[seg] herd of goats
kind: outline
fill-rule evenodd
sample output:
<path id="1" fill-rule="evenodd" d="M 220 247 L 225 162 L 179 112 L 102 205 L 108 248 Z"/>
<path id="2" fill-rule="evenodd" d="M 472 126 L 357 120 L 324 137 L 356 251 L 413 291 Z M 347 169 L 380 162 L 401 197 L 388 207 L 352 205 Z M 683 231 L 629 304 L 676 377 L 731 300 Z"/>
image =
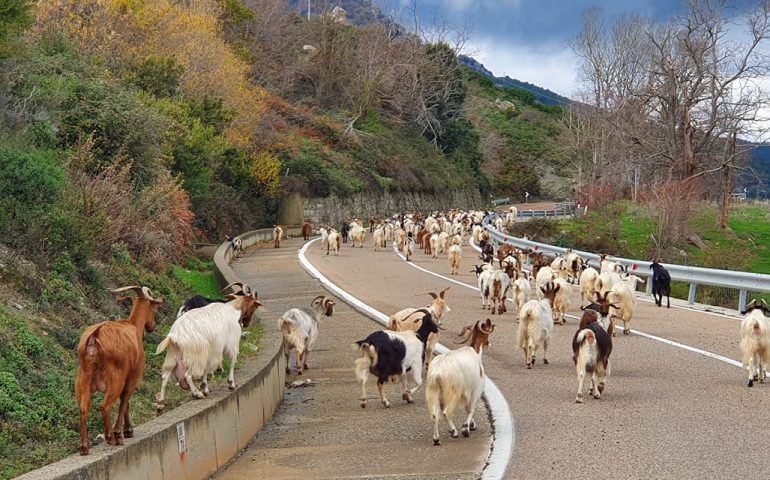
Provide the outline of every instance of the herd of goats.
<path id="1" fill-rule="evenodd" d="M 482 265 L 474 265 L 483 308 L 494 314 L 504 314 L 509 293 L 518 310 L 517 346 L 522 349 L 528 369 L 535 365 L 535 355 L 542 344 L 544 363 L 548 364 L 547 351 L 555 321 L 563 324 L 574 286 L 580 288 L 582 317 L 572 342 L 578 385 L 575 402 L 582 403 L 585 379 L 590 378 L 590 396 L 600 399 L 608 376 L 616 320 L 623 320 L 623 333 L 628 335 L 635 307 L 637 285 L 643 281 L 603 255 L 597 270 L 571 251 L 555 258 L 504 243 L 496 249 L 481 222 L 490 212 L 456 210 L 428 215 L 398 214 L 385 221 L 370 220 L 368 228 L 377 251 L 392 242 L 409 262 L 418 247 L 433 258 L 446 253 L 452 274 L 459 272 L 464 239 L 480 248 Z M 452 437 L 467 436 L 477 427 L 473 417 L 486 381 L 481 354 L 495 328 L 490 318 L 463 327 L 456 343 L 466 345 L 441 355 L 434 354 L 444 316 L 450 310 L 444 297 L 447 290 L 430 294 L 434 300 L 425 308 L 407 308 L 390 316 L 388 327 L 356 342 L 362 356 L 355 361 L 355 374 L 361 388 L 360 407 L 367 407 L 366 383 L 370 374 L 376 376 L 381 404 L 391 407 L 384 391 L 384 383 L 400 381 L 404 387 L 403 400 L 412 404 L 413 395 L 423 382 L 422 371 L 427 364 L 426 403 L 432 419 L 434 445 L 440 445 L 438 422 L 442 415 L 449 425 Z M 75 391 L 81 414 L 81 456 L 90 453 L 86 425 L 94 391 L 104 392 L 102 411 L 105 441 L 113 446 L 134 435 L 129 413 L 129 400 L 142 378 L 145 366 L 144 333 L 155 331 L 155 313 L 164 300 L 154 298 L 147 287 L 132 286 L 116 289 L 119 302 L 132 301 L 129 319 L 104 322 L 86 328 L 78 345 L 79 363 Z M 225 357 L 229 360 L 228 387 L 235 390 L 234 370 L 243 328 L 248 327 L 257 308 L 262 305 L 255 290 L 243 283 L 234 283 L 224 288 L 231 291 L 222 301 L 196 296 L 183 303 L 165 339 L 158 345 L 156 353 L 166 352 L 156 404 L 159 410 L 164 409 L 165 391 L 172 377 L 197 400 L 208 395 L 208 377 L 221 368 Z M 319 319 L 333 316 L 335 300 L 324 295 L 313 298 L 309 308 L 293 308 L 282 315 L 279 321 L 288 371 L 290 351 L 294 350 L 296 374 L 301 375 L 318 336 Z M 741 328 L 740 350 L 749 375 L 748 386 L 765 381 L 765 369 L 770 363 L 770 326 L 765 316 L 770 310 L 764 300 L 756 299 L 747 305 Z M 339 232 L 328 226 L 318 226 L 323 249 L 338 256 L 342 242 L 363 247 L 367 231 L 360 219 L 344 222 Z M 652 263 L 652 289 L 657 307 L 670 295 L 670 275 L 657 261 Z M 515 207 L 492 222 L 498 231 L 512 230 L 516 216 Z M 459 433 L 453 421 L 454 410 L 461 404 L 468 413 Z M 273 244 L 278 249 L 284 233 L 281 226 L 274 227 Z M 235 255 L 243 251 L 242 239 L 228 237 Z M 120 399 L 119 412 L 113 428 L 109 409 Z M 303 224 L 302 235 L 306 240 L 314 233 L 309 223 Z M 533 281 L 537 298 L 532 295 Z"/>

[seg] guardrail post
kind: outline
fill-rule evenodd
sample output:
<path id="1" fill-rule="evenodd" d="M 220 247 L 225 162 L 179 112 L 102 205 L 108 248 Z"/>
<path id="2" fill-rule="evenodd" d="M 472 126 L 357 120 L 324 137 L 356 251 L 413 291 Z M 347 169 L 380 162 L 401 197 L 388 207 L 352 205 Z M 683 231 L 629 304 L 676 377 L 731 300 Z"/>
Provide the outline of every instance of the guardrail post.
<path id="1" fill-rule="evenodd" d="M 696 295 L 697 285 L 696 283 L 691 283 L 690 285 L 688 297 L 688 304 L 694 304 Z"/>
<path id="2" fill-rule="evenodd" d="M 645 291 L 646 295 L 650 296 L 652 293 L 652 277 L 648 277 L 646 283 Z"/>
<path id="3" fill-rule="evenodd" d="M 740 290 L 739 292 L 738 309 L 739 312 L 743 312 L 745 310 L 747 297 L 747 291 L 745 290 Z"/>

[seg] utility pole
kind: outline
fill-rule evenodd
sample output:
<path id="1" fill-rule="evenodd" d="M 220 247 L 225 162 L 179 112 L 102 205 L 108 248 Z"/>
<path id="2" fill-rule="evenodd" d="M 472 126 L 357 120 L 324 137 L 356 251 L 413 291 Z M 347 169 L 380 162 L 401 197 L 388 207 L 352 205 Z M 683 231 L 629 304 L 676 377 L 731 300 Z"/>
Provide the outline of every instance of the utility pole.
<path id="1" fill-rule="evenodd" d="M 310 20 L 311 12 L 311 0 L 308 0 L 307 14 L 307 18 L 308 22 Z"/>

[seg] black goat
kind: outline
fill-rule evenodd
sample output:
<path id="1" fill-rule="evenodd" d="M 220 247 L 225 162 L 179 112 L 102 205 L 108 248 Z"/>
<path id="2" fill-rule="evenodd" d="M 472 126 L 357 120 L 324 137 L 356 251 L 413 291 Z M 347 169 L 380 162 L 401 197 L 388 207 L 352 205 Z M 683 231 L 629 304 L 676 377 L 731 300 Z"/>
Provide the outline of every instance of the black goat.
<path id="1" fill-rule="evenodd" d="M 671 278 L 669 272 L 655 260 L 649 267 L 653 270 L 652 283 L 652 291 L 655 302 L 658 307 L 662 306 L 662 296 L 666 294 L 667 300 L 667 308 L 670 308 Z"/>

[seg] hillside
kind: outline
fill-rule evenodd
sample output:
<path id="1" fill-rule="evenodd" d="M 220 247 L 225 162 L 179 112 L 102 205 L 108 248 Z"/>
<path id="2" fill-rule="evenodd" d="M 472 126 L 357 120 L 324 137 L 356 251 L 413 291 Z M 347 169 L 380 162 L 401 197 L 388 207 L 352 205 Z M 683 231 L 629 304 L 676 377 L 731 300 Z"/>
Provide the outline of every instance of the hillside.
<path id="1" fill-rule="evenodd" d="M 561 138 L 563 131 L 560 120 L 563 113 L 561 108 L 541 104 L 533 93 L 517 88 L 497 87 L 491 79 L 472 70 L 466 70 L 469 88 L 469 94 L 464 109 L 480 138 L 479 143 L 482 160 L 482 171 L 489 180 L 491 190 L 498 196 L 509 196 L 522 200 L 525 191 L 533 197 L 544 197 L 552 199 L 570 198 L 573 193 L 569 180 L 564 176 L 568 153 Z"/>
<path id="2" fill-rule="evenodd" d="M 536 101 L 544 105 L 551 106 L 569 106 L 573 101 L 550 90 L 527 82 L 511 78 L 507 76 L 503 77 L 496 76 L 482 64 L 473 58 L 460 54 L 459 59 L 460 63 L 473 71 L 482 75 L 490 79 L 497 87 L 509 89 L 514 88 L 526 91 L 532 93 Z"/>

